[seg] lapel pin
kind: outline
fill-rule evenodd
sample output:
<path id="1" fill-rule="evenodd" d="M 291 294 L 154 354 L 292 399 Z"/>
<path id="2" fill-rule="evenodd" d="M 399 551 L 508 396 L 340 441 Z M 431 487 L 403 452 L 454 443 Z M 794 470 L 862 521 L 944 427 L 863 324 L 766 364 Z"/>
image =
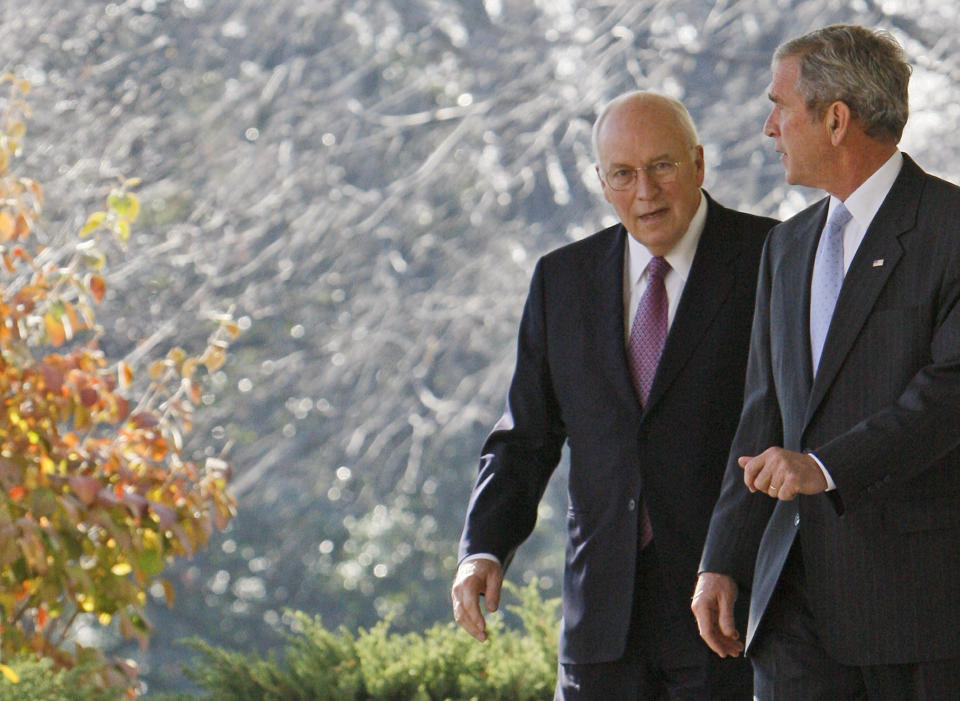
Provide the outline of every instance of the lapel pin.
<path id="1" fill-rule="evenodd" d="M 884 263 L 884 258 L 879 258 L 881 259 L 875 259 L 872 264 L 873 267 L 882 267 Z"/>

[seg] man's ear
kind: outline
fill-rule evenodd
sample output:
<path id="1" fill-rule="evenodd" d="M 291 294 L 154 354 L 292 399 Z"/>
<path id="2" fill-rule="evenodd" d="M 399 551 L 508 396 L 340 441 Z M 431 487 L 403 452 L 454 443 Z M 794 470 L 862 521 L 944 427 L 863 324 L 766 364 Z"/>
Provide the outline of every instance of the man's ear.
<path id="1" fill-rule="evenodd" d="M 852 121 L 852 112 L 847 104 L 839 100 L 832 103 L 827 109 L 824 116 L 824 126 L 831 141 L 832 145 L 837 146 L 841 144 L 845 138 L 850 128 Z"/>

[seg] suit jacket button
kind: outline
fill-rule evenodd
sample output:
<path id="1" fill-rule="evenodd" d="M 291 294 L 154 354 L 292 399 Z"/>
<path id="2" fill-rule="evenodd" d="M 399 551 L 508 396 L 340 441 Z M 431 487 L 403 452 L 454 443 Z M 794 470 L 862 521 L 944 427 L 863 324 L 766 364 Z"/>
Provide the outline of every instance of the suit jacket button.
<path id="1" fill-rule="evenodd" d="M 630 499 L 628 503 L 628 510 L 631 511 L 635 510 L 636 506 L 636 502 L 634 499 Z"/>
<path id="2" fill-rule="evenodd" d="M 797 527 L 798 527 L 800 522 L 800 518 L 799 514 L 796 514 L 794 518 L 794 526 Z"/>

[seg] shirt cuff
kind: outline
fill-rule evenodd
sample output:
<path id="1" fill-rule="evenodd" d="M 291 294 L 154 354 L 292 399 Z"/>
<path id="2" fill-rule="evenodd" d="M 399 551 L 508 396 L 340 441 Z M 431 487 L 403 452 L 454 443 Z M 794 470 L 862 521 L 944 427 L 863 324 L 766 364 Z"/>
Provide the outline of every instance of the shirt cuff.
<path id="1" fill-rule="evenodd" d="M 458 567 L 468 562 L 481 559 L 494 561 L 495 562 L 502 567 L 502 564 L 496 556 L 488 553 L 476 553 L 464 557 L 459 564 Z"/>
<path id="2" fill-rule="evenodd" d="M 825 491 L 832 491 L 836 489 L 836 485 L 829 472 L 819 458 L 814 453 L 808 453 L 808 455 L 814 459 L 818 465 L 827 483 L 827 487 Z"/>

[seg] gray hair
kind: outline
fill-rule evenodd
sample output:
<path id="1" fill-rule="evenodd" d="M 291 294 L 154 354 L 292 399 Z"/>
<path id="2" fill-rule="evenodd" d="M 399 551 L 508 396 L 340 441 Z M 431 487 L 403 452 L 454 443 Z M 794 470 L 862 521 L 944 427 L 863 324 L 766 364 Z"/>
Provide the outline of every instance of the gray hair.
<path id="1" fill-rule="evenodd" d="M 888 31 L 872 30 L 854 25 L 832 25 L 787 41 L 779 46 L 774 55 L 774 62 L 791 57 L 799 57 L 800 67 L 797 88 L 805 100 L 808 111 L 820 118 L 834 101 L 843 101 L 859 121 L 865 133 L 873 139 L 899 141 L 908 117 L 908 84 L 912 68 L 904 59 L 902 47 Z"/>
<path id="2" fill-rule="evenodd" d="M 614 107 L 633 100 L 639 100 L 645 102 L 658 104 L 673 112 L 676 121 L 688 143 L 691 148 L 699 144 L 699 140 L 695 126 L 686 108 L 679 100 L 656 92 L 639 90 L 624 93 L 607 102 L 601 110 L 593 125 L 592 132 L 592 152 L 595 165 L 599 163 L 598 134 L 603 122 Z"/>

